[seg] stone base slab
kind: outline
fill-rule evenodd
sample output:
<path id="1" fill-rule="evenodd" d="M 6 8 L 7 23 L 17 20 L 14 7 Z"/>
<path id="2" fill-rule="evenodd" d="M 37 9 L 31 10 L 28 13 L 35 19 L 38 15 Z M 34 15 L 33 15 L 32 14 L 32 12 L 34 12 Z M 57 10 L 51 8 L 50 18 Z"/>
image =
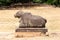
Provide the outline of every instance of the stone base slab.
<path id="1" fill-rule="evenodd" d="M 24 37 L 36 37 L 43 36 L 47 36 L 43 33 L 39 32 L 16 32 L 16 34 L 15 34 L 17 38 Z"/>
<path id="2" fill-rule="evenodd" d="M 16 37 L 33 37 L 38 36 L 42 36 L 46 34 L 47 30 L 46 28 L 19 28 L 15 30 Z"/>

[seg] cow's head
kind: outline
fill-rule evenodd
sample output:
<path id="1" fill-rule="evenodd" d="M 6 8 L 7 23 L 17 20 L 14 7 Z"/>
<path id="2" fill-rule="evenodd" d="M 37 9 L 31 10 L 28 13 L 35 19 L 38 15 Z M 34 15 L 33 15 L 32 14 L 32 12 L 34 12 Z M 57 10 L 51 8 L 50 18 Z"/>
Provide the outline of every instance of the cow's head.
<path id="1" fill-rule="evenodd" d="M 23 11 L 18 11 L 14 16 L 15 18 L 19 18 L 23 15 Z"/>

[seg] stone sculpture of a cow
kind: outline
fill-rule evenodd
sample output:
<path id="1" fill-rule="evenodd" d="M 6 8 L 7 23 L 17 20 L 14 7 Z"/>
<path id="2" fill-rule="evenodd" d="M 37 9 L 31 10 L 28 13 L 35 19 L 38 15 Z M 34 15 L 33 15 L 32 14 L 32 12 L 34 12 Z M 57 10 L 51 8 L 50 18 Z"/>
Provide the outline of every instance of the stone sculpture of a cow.
<path id="1" fill-rule="evenodd" d="M 47 20 L 40 16 L 32 15 L 32 14 L 28 12 L 19 11 L 14 15 L 17 19 L 18 18 L 22 19 L 18 22 L 20 23 L 19 27 L 22 28 L 45 28 L 45 23 L 46 25 Z"/>

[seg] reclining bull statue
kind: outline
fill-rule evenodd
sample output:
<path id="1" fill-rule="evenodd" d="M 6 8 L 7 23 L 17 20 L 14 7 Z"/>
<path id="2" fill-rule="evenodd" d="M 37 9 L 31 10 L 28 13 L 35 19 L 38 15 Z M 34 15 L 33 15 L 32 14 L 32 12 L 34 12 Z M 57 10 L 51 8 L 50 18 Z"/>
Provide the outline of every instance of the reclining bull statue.
<path id="1" fill-rule="evenodd" d="M 19 28 L 45 28 L 45 23 L 46 25 L 47 20 L 40 16 L 32 15 L 32 14 L 28 12 L 19 11 L 14 15 L 16 19 L 17 18 L 22 19 L 19 21 L 20 25 L 19 23 Z"/>

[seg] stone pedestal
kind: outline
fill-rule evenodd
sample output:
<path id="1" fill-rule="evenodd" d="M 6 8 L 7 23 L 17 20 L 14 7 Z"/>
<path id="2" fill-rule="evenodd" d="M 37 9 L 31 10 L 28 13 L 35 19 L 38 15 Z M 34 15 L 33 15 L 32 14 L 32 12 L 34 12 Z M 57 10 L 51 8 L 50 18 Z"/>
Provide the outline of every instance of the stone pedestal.
<path id="1" fill-rule="evenodd" d="M 31 37 L 40 36 L 44 36 L 48 30 L 45 28 L 17 28 L 15 31 L 16 37 Z"/>

